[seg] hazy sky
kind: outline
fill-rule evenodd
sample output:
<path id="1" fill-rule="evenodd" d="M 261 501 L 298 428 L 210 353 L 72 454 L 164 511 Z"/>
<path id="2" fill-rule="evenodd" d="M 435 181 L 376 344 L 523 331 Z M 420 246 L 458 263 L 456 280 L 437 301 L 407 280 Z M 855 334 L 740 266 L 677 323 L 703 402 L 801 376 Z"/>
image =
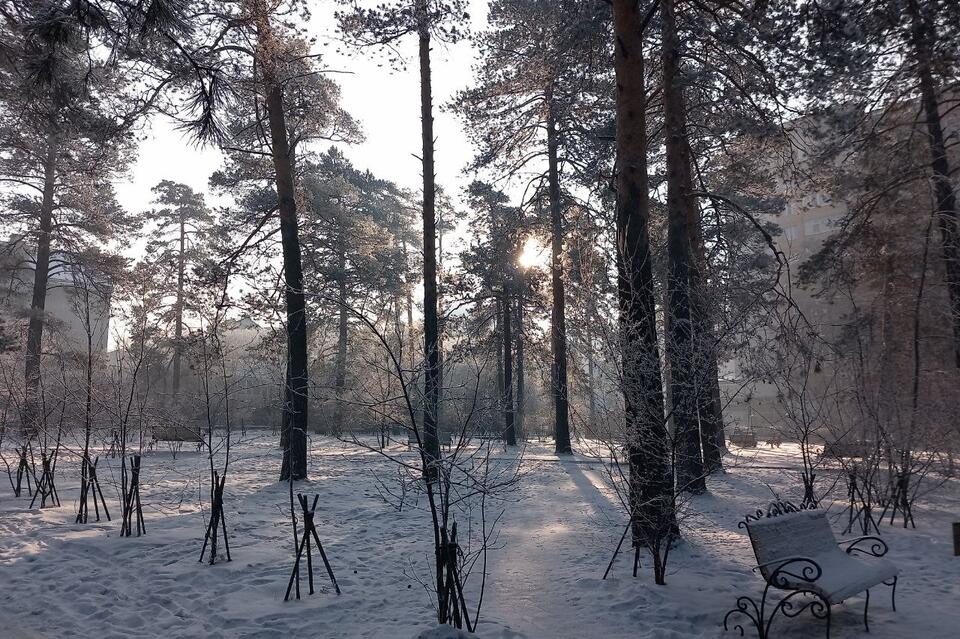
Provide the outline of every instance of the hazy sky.
<path id="1" fill-rule="evenodd" d="M 358 168 L 369 169 L 380 177 L 392 180 L 404 187 L 419 190 L 421 186 L 421 163 L 415 158 L 421 155 L 419 84 L 416 36 L 408 36 L 401 49 L 408 61 L 408 68 L 402 72 L 391 68 L 383 54 L 373 49 L 356 51 L 339 42 L 333 14 L 337 4 L 329 0 L 320 0 L 314 9 L 310 30 L 317 38 L 317 51 L 324 53 L 323 66 L 345 72 L 330 75 L 342 86 L 342 104 L 362 125 L 365 143 L 341 147 Z M 141 144 L 139 157 L 128 179 L 117 184 L 118 199 L 130 211 L 149 209 L 152 186 L 164 178 L 182 182 L 201 192 L 206 192 L 209 175 L 220 166 L 220 154 L 216 149 L 195 147 L 175 130 L 172 122 L 156 117 L 150 125 L 148 138 Z M 460 172 L 472 156 L 472 149 L 461 131 L 457 117 L 441 109 L 456 92 L 469 84 L 475 52 L 469 41 L 451 45 L 435 42 L 432 55 L 437 181 L 456 197 L 467 179 Z M 473 30 L 483 28 L 486 18 L 486 0 L 472 0 L 470 5 Z"/>

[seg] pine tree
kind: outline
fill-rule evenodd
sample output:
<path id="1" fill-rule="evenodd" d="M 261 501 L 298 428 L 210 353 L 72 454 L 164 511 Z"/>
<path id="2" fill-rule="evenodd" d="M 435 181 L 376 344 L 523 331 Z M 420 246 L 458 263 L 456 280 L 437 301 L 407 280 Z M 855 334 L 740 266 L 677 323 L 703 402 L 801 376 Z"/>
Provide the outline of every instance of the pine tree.
<path id="1" fill-rule="evenodd" d="M 455 108 L 463 115 L 479 152 L 473 168 L 484 168 L 501 178 L 533 173 L 527 184 L 544 194 L 549 206 L 551 249 L 551 348 L 552 352 L 551 391 L 554 404 L 554 431 L 556 452 L 563 454 L 572 452 L 568 401 L 564 258 L 564 212 L 569 197 L 563 186 L 564 172 L 579 163 L 572 152 L 583 128 L 580 116 L 588 110 L 593 95 L 591 63 L 600 57 L 596 50 L 602 50 L 605 13 L 592 3 L 527 0 L 502 0 L 490 4 L 487 30 L 477 38 L 483 60 L 475 69 L 475 86 L 458 95 Z"/>
<path id="2" fill-rule="evenodd" d="M 522 292 L 517 262 L 522 232 L 522 218 L 519 208 L 507 205 L 508 199 L 504 193 L 481 181 L 475 181 L 468 187 L 469 205 L 473 212 L 469 227 L 474 240 L 460 258 L 464 270 L 470 280 L 469 287 L 475 304 L 482 309 L 491 298 L 495 301 L 494 320 L 495 325 L 494 334 L 498 356 L 498 398 L 503 407 L 503 437 L 507 445 L 517 445 L 517 407 L 522 396 L 519 387 L 522 377 L 519 370 L 521 352 L 514 343 L 523 336 L 514 334 L 521 331 L 516 309 L 522 302 Z"/>
<path id="3" fill-rule="evenodd" d="M 130 146 L 124 135 L 124 114 L 118 88 L 125 68 L 92 61 L 86 54 L 90 45 L 83 30 L 64 7 L 37 5 L 11 7 L 0 24 L 0 37 L 4 42 L 4 55 L 0 65 L 0 73 L 5 89 L 0 97 L 0 135 L 3 151 L 0 155 L 0 180 L 17 187 L 5 194 L 5 204 L 0 219 L 12 235 L 5 249 L 18 257 L 14 268 L 32 272 L 32 288 L 25 353 L 26 394 L 24 424 L 31 432 L 37 429 L 46 297 L 50 275 L 63 268 L 65 253 L 82 251 L 91 244 L 105 241 L 127 222 L 125 214 L 116 203 L 109 180 L 123 170 L 130 157 Z"/>
<path id="4" fill-rule="evenodd" d="M 338 434 L 343 428 L 352 314 L 356 309 L 371 307 L 377 316 L 389 316 L 389 307 L 398 304 L 404 296 L 408 269 L 399 237 L 409 236 L 413 222 L 409 213 L 411 206 L 406 195 L 393 183 L 357 169 L 336 149 L 332 148 L 305 168 L 304 185 L 307 195 L 303 225 L 303 246 L 309 267 L 307 281 L 312 292 L 330 303 L 319 302 L 312 314 L 317 316 L 312 323 L 319 328 L 333 316 L 337 338 L 333 377 L 335 401 L 332 430 Z"/>
<path id="5" fill-rule="evenodd" d="M 614 64 L 617 78 L 616 127 L 617 151 L 617 202 L 616 207 L 618 296 L 622 328 L 623 388 L 626 416 L 627 446 L 630 474 L 629 502 L 634 546 L 653 546 L 664 541 L 668 546 L 673 523 L 673 481 L 669 459 L 657 333 L 655 294 L 648 225 L 650 214 L 647 156 L 648 136 L 646 128 L 647 97 L 643 37 L 649 15 L 634 0 L 613 0 L 615 52 Z M 663 583 L 664 569 L 659 552 L 654 551 L 656 583 Z"/>
<path id="6" fill-rule="evenodd" d="M 350 10 L 338 14 L 341 30 L 359 46 L 392 47 L 405 36 L 416 34 L 419 60 L 423 189 L 422 194 L 422 249 L 423 253 L 424 377 L 423 450 L 426 476 L 429 482 L 434 479 L 436 462 L 441 456 L 438 429 L 440 406 L 441 365 L 437 278 L 437 189 L 435 177 L 431 52 L 432 40 L 455 41 L 461 37 L 460 22 L 466 17 L 461 0 L 439 2 L 435 0 L 404 0 L 370 9 L 354 6 Z"/>
<path id="7" fill-rule="evenodd" d="M 284 456 L 280 473 L 281 479 L 302 479 L 306 477 L 306 436 L 308 425 L 308 342 L 306 298 L 299 229 L 302 204 L 298 186 L 300 157 L 311 139 L 341 140 L 357 137 L 356 125 L 338 106 L 339 88 L 318 71 L 318 61 L 300 32 L 287 17 L 292 13 L 307 17 L 306 6 L 297 0 L 277 3 L 255 0 L 247 3 L 210 2 L 201 17 L 204 26 L 195 30 L 206 39 L 195 44 L 195 52 L 215 77 L 212 103 L 198 99 L 188 123 L 198 135 L 217 140 L 228 155 L 228 166 L 214 181 L 220 187 L 250 184 L 253 208 L 263 207 L 247 219 L 254 228 L 229 257 L 236 258 L 260 236 L 269 219 L 279 222 L 287 353 L 283 430 Z"/>
<path id="8" fill-rule="evenodd" d="M 680 41 L 676 21 L 674 0 L 661 0 L 662 32 L 662 67 L 667 177 L 668 242 L 668 310 L 666 351 L 669 364 L 671 409 L 675 432 L 678 482 L 681 490 L 700 493 L 706 490 L 701 449 L 698 410 L 695 336 L 691 313 L 692 249 L 689 220 L 698 218 L 693 190 L 690 150 L 686 128 L 686 103 L 680 65 Z"/>
<path id="9" fill-rule="evenodd" d="M 174 401 L 178 399 L 183 374 L 182 365 L 184 346 L 185 317 L 188 307 L 190 269 L 199 265 L 205 249 L 204 243 L 213 219 L 205 204 L 203 196 L 186 185 L 164 179 L 152 189 L 157 207 L 150 211 L 150 220 L 156 225 L 149 232 L 148 255 L 170 274 L 174 286 L 171 292 L 175 298 L 170 320 L 173 325 L 172 350 L 171 394 Z"/>
<path id="10" fill-rule="evenodd" d="M 877 190 L 907 187 L 907 182 L 930 179 L 934 189 L 933 206 L 939 231 L 941 259 L 948 293 L 955 363 L 960 368 L 960 231 L 953 162 L 944 120 L 956 99 L 952 95 L 960 75 L 960 5 L 950 0 L 884 0 L 873 2 L 854 0 L 824 6 L 814 2 L 801 3 L 800 23 L 811 32 L 806 57 L 811 62 L 802 77 L 806 82 L 806 95 L 815 108 L 837 102 L 845 106 L 830 123 L 836 128 L 836 137 L 847 149 L 871 145 L 883 131 L 895 129 L 917 132 L 925 141 L 929 151 L 925 169 L 901 166 L 894 185 L 878 185 Z M 903 56 L 889 56 L 891 50 L 903 51 Z M 922 116 L 914 118 L 914 110 Z"/>

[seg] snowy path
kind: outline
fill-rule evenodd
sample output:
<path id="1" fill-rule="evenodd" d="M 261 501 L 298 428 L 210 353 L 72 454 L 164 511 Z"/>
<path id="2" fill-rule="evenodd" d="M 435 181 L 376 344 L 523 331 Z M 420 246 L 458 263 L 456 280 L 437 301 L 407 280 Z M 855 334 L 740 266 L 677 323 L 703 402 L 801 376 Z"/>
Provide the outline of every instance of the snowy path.
<path id="1" fill-rule="evenodd" d="M 431 623 L 432 606 L 418 579 L 428 577 L 430 550 L 426 513 L 408 506 L 399 513 L 379 498 L 374 474 L 391 477 L 394 468 L 377 455 L 318 438 L 311 459 L 311 480 L 302 491 L 321 495 L 317 526 L 344 593 L 340 598 L 331 593 L 321 569 L 316 582 L 324 592 L 291 604 L 281 601 L 291 565 L 289 522 L 281 511 L 288 499 L 285 486 L 270 482 L 278 467 L 278 450 L 269 440 L 241 445 L 227 485 L 227 511 L 234 562 L 211 567 L 198 561 L 204 521 L 195 502 L 204 462 L 195 454 L 181 454 L 176 461 L 160 450 L 145 457 L 144 498 L 147 505 L 147 537 L 120 539 L 117 523 L 74 526 L 75 470 L 64 461 L 59 488 L 64 508 L 27 511 L 28 499 L 14 499 L 7 488 L 0 497 L 0 638 L 75 637 L 286 637 L 301 632 L 324 639 L 364 637 L 408 639 Z M 767 485 L 792 495 L 790 473 L 762 467 L 796 467 L 790 450 L 759 451 L 710 483 L 710 494 L 695 498 L 694 515 L 684 522 L 685 541 L 671 554 L 667 587 L 654 586 L 646 557 L 638 580 L 630 577 L 631 553 L 622 554 L 606 582 L 600 578 L 626 522 L 617 499 L 603 483 L 604 466 L 587 459 L 559 460 L 546 449 L 532 444 L 526 453 L 520 487 L 506 502 L 489 504 L 491 514 L 505 508 L 496 549 L 492 549 L 480 633 L 485 639 L 734 637 L 719 625 L 738 594 L 757 594 L 763 583 L 750 570 L 752 555 L 746 536 L 735 525 L 744 512 L 771 499 Z M 870 638 L 949 638 L 960 625 L 960 558 L 952 557 L 949 523 L 960 518 L 960 488 L 955 481 L 918 510 L 916 531 L 884 527 L 892 558 L 903 570 L 896 613 L 891 612 L 886 589 L 872 597 Z M 834 637 L 863 637 L 861 596 L 834 608 Z M 786 637 L 822 636 L 822 623 L 804 617 L 778 625 Z M 108 495 L 111 508 L 116 508 L 116 495 Z"/>

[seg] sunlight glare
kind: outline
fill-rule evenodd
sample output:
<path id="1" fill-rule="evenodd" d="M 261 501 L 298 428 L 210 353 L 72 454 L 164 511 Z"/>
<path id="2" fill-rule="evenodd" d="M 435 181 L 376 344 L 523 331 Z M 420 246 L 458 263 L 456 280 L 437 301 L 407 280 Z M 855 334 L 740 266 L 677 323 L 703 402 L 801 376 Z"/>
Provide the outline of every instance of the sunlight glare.
<path id="1" fill-rule="evenodd" d="M 549 256 L 545 246 L 536 238 L 532 237 L 528 237 L 518 258 L 518 265 L 524 269 L 539 269 L 546 268 L 548 264 Z"/>

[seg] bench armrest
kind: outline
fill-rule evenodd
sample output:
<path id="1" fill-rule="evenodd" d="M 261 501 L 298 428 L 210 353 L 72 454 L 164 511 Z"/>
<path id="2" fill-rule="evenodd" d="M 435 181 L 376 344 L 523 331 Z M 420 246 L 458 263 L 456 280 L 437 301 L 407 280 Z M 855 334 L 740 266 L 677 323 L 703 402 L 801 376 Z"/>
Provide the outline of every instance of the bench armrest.
<path id="1" fill-rule="evenodd" d="M 788 556 L 786 557 L 779 558 L 760 563 L 759 563 L 752 569 L 754 572 L 759 569 L 775 564 L 788 562 L 796 560 L 809 559 L 805 557 L 799 556 Z"/>
<path id="2" fill-rule="evenodd" d="M 847 554 L 861 553 L 877 557 L 882 557 L 888 553 L 888 547 L 885 541 L 879 537 L 873 536 L 863 536 L 846 540 L 841 540 L 836 543 L 844 549 Z M 867 547 L 858 547 L 864 543 Z"/>
<path id="3" fill-rule="evenodd" d="M 793 556 L 772 560 L 758 564 L 753 570 L 755 571 L 775 564 L 779 564 L 775 570 L 767 577 L 767 582 L 775 587 L 784 588 L 789 588 L 789 581 L 793 579 L 811 583 L 819 579 L 822 574 L 822 569 L 816 561 L 809 557 Z"/>

